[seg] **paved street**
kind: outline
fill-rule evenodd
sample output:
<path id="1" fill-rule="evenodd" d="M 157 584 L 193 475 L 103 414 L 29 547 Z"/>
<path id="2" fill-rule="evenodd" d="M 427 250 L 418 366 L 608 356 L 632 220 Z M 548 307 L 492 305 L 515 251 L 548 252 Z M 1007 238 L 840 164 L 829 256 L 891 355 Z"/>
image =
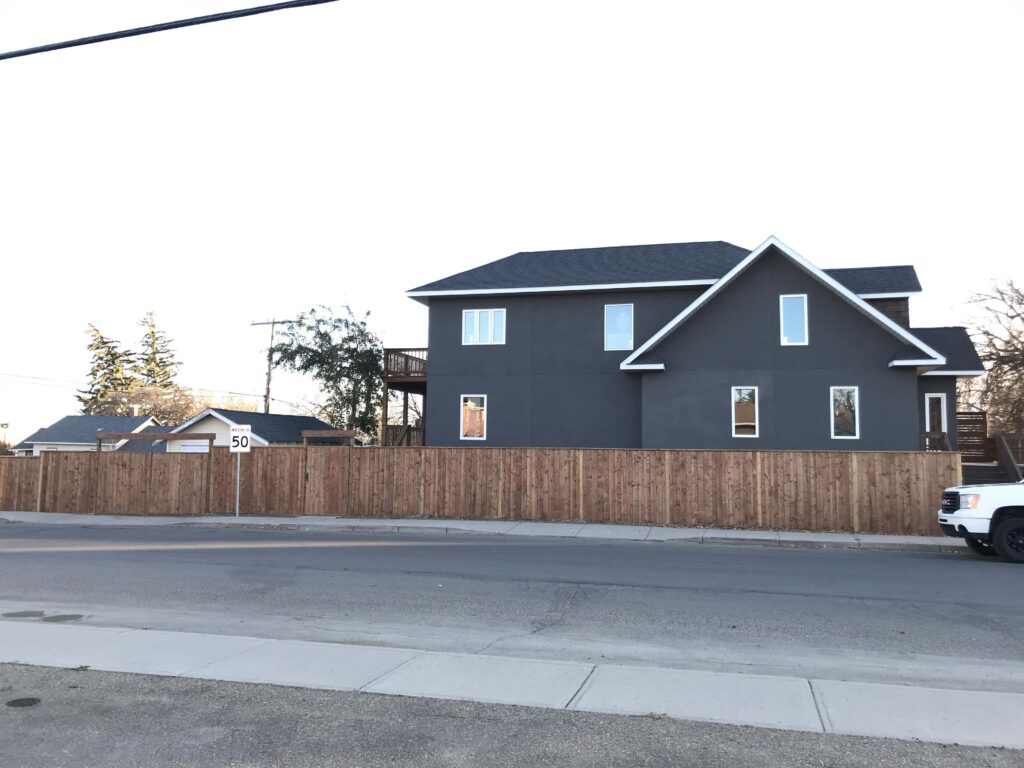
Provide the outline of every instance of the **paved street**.
<path id="1" fill-rule="evenodd" d="M 775 768 L 825 766 L 833 768 L 961 768 L 1008 768 L 1020 765 L 1020 752 L 718 725 L 650 717 L 629 717 L 458 702 L 94 672 L 0 665 L 0 764 L 28 768 L 168 768 L 179 766 L 305 767 L 322 765 L 474 768 L 495 765 L 511 768 L 553 768 L 645 766 L 692 766 L 696 768 Z M 2 704 L 19 699 L 40 699 L 34 706 L 10 707 Z"/>
<path id="2" fill-rule="evenodd" d="M 518 538 L 170 528 L 97 528 L 0 524 L 0 613 L 34 615 L 75 624 L 311 640 L 608 664 L 669 667 L 1024 692 L 1024 624 L 1019 597 L 1024 591 L 1024 568 L 962 555 Z"/>

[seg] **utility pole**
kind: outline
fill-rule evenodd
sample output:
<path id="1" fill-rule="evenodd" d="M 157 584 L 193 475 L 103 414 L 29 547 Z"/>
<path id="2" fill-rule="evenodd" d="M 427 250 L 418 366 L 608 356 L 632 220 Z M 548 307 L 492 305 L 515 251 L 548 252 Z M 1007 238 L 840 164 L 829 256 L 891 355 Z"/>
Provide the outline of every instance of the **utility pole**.
<path id="1" fill-rule="evenodd" d="M 272 319 L 269 321 L 251 322 L 251 326 L 262 326 L 269 325 L 271 330 L 270 335 L 270 344 L 268 348 L 267 359 L 267 368 L 266 383 L 264 399 L 264 413 L 269 415 L 270 409 L 270 400 L 271 382 L 273 366 L 273 350 L 275 339 L 275 329 L 277 324 L 291 324 L 297 322 L 294 320 L 280 320 Z"/>

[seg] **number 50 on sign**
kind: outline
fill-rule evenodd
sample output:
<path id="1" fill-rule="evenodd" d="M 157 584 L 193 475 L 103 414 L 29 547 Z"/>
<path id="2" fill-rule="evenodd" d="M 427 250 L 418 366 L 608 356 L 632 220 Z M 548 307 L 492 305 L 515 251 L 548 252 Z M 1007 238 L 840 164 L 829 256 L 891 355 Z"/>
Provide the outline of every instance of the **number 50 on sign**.
<path id="1" fill-rule="evenodd" d="M 251 451 L 251 425 L 230 426 L 230 436 L 229 451 L 232 453 L 246 453 Z"/>

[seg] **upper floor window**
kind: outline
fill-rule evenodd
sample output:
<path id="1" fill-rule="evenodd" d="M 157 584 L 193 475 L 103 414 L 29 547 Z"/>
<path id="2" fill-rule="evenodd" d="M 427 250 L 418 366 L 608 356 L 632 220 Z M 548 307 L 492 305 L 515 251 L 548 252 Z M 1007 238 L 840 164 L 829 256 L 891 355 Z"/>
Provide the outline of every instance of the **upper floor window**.
<path id="1" fill-rule="evenodd" d="M 794 345 L 808 345 L 808 330 L 807 297 L 805 293 L 798 295 L 780 295 L 780 325 L 781 345 L 785 346 Z"/>
<path id="2" fill-rule="evenodd" d="M 758 437 L 758 386 L 733 386 L 732 391 L 732 404 L 733 414 L 732 437 Z"/>
<path id="3" fill-rule="evenodd" d="M 495 344 L 505 344 L 505 317 L 506 309 L 501 309 L 487 309 L 463 310 L 462 335 L 462 345 Z"/>
<path id="4" fill-rule="evenodd" d="M 604 351 L 633 350 L 633 304 L 613 304 L 604 306 Z"/>
<path id="5" fill-rule="evenodd" d="M 831 430 L 831 438 L 836 439 L 859 439 L 859 388 L 855 386 L 832 386 L 830 392 L 832 409 Z"/>

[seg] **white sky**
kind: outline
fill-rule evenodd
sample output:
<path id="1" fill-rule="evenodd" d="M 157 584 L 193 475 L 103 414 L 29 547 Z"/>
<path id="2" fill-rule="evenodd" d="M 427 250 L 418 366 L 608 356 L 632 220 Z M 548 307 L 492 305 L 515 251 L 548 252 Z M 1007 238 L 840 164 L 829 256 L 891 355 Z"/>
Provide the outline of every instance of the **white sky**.
<path id="1" fill-rule="evenodd" d="M 407 288 L 522 250 L 721 239 L 751 248 L 773 233 L 822 268 L 913 262 L 926 291 L 911 304 L 915 326 L 956 324 L 972 316 L 964 300 L 996 277 L 1024 281 L 1021 229 L 1024 200 L 1024 8 L 1023 0 L 807 2 L 399 1 L 346 1 L 0 62 L 0 351 L 0 417 L 13 441 L 78 409 L 73 390 L 89 370 L 84 329 L 91 322 L 125 343 L 138 339 L 137 320 L 150 309 L 177 344 L 183 384 L 208 389 L 262 394 L 267 330 L 248 326 L 251 320 L 289 316 L 320 303 L 372 310 L 371 325 L 388 345 L 426 345 L 426 309 L 402 295 Z M 0 0 L 0 51 L 245 6 L 244 0 Z M 280 374 L 274 396 L 293 401 L 315 391 L 299 376 Z"/>

